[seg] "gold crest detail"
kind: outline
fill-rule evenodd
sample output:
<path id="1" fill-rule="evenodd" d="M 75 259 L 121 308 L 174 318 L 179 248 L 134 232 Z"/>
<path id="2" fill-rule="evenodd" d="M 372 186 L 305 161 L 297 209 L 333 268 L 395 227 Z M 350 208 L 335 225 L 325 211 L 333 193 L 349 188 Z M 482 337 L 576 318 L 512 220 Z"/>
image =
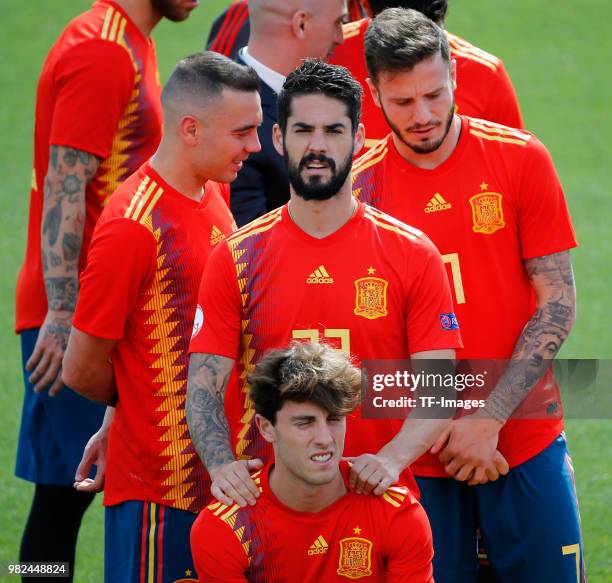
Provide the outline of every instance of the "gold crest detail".
<path id="1" fill-rule="evenodd" d="M 359 537 L 345 538 L 339 541 L 340 548 L 340 554 L 337 572 L 338 575 L 352 579 L 356 579 L 372 575 L 371 564 L 371 556 L 373 543 L 367 539 Z"/>
<path id="2" fill-rule="evenodd" d="M 364 277 L 354 281 L 356 293 L 354 314 L 369 319 L 374 319 L 388 315 L 387 306 L 387 292 L 388 282 L 383 279 L 375 277 Z"/>
<path id="3" fill-rule="evenodd" d="M 473 231 L 477 233 L 491 234 L 504 227 L 505 225 L 502 206 L 502 194 L 491 192 L 484 192 L 471 197 L 469 200 L 472 210 L 473 222 Z"/>

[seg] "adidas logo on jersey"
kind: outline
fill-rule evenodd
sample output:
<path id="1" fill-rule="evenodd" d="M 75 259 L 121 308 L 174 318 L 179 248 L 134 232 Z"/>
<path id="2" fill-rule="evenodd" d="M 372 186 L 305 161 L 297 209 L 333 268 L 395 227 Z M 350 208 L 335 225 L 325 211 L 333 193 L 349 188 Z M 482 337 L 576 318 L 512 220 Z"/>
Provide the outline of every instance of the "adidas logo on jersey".
<path id="1" fill-rule="evenodd" d="M 306 279 L 306 283 L 311 284 L 333 284 L 334 280 L 328 273 L 324 266 L 321 265 L 311 273 Z"/>
<path id="2" fill-rule="evenodd" d="M 426 214 L 427 213 L 431 213 L 446 210 L 451 208 L 451 204 L 446 201 L 439 193 L 436 193 L 427 204 L 424 210 Z"/>
<path id="3" fill-rule="evenodd" d="M 224 239 L 225 239 L 225 235 L 221 232 L 219 228 L 214 225 L 212 227 L 210 238 L 210 242 L 211 246 L 215 246 L 216 245 Z"/>
<path id="4" fill-rule="evenodd" d="M 308 556 L 324 554 L 328 551 L 328 544 L 321 534 L 313 543 L 308 550 Z"/>

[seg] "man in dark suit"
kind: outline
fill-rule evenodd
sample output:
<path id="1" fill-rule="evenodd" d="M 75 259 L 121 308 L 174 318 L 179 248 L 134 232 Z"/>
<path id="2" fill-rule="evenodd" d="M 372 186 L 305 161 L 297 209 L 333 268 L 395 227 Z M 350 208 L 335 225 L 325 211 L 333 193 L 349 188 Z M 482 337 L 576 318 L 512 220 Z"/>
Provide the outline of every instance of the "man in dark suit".
<path id="1" fill-rule="evenodd" d="M 239 51 L 236 60 L 255 69 L 261 80 L 260 94 L 264 121 L 257 131 L 262 149 L 245 161 L 242 169 L 231 186 L 231 208 L 237 224 L 241 226 L 286 202 L 289 197 L 289 186 L 287 172 L 282 158 L 276 151 L 272 143 L 272 128 L 277 120 L 277 96 L 286 76 L 300 65 L 303 59 L 310 57 L 325 59 L 330 57 L 335 47 L 343 42 L 342 24 L 346 17 L 345 0 L 249 0 L 250 33 L 248 45 Z"/>

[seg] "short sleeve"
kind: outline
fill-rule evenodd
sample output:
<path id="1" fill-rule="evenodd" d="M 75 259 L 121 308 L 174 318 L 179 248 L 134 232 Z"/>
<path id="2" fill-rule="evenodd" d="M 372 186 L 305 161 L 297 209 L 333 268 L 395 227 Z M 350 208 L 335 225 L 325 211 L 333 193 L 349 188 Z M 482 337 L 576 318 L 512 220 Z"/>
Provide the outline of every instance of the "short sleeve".
<path id="1" fill-rule="evenodd" d="M 199 292 L 197 309 L 202 312 L 196 315 L 196 323 L 199 317 L 202 321 L 201 326 L 194 328 L 194 333 L 190 345 L 190 353 L 202 353 L 213 354 L 233 359 L 237 358 L 240 342 L 242 309 L 235 269 L 227 242 L 223 241 L 213 251 L 208 261 L 202 277 Z"/>
<path id="2" fill-rule="evenodd" d="M 135 72 L 134 67 L 126 50 L 117 44 L 100 39 L 95 39 L 78 45 L 66 52 L 58 62 L 55 71 L 57 91 L 50 136 L 50 144 L 70 147 L 93 154 L 103 159 L 109 155 L 119 122 L 133 92 Z"/>
<path id="3" fill-rule="evenodd" d="M 143 292 L 153 276 L 156 268 L 156 248 L 154 239 L 146 228 L 135 222 L 125 219 L 112 219 L 97 226 L 93 236 L 86 267 L 81 277 L 80 287 L 74 321 L 74 326 L 83 332 L 99 338 L 117 340 L 123 337 L 126 320 L 137 304 L 139 294 Z"/>
<path id="4" fill-rule="evenodd" d="M 387 567 L 387 576 L 385 580 L 388 583 L 433 583 L 433 569 L 432 564 L 433 554 L 432 532 L 426 513 L 420 504 L 413 502 L 398 510 L 392 520 L 387 532 L 386 544 L 384 549 Z"/>
<path id="5" fill-rule="evenodd" d="M 523 121 L 517 96 L 514 87 L 502 61 L 500 60 L 493 78 L 487 111 L 482 117 L 487 120 L 502 124 L 510 127 L 523 129 Z"/>
<path id="6" fill-rule="evenodd" d="M 243 547 L 234 533 L 229 527 L 218 519 L 209 510 L 204 510 L 198 517 L 192 527 L 190 536 L 192 556 L 199 580 L 204 583 L 247 583 L 245 573 L 248 567 L 248 559 Z"/>
<path id="7" fill-rule="evenodd" d="M 456 349 L 462 347 L 458 326 L 454 311 L 447 274 L 439 252 L 430 240 L 421 235 L 414 248 L 408 268 L 411 278 L 408 293 L 406 321 L 407 325 L 408 349 L 410 354 L 422 351 L 444 349 Z"/>
<path id="8" fill-rule="evenodd" d="M 518 223 L 522 257 L 526 259 L 564 251 L 576 246 L 575 234 L 562 187 L 549 152 L 536 138 L 532 138 L 524 155 L 518 199 Z"/>

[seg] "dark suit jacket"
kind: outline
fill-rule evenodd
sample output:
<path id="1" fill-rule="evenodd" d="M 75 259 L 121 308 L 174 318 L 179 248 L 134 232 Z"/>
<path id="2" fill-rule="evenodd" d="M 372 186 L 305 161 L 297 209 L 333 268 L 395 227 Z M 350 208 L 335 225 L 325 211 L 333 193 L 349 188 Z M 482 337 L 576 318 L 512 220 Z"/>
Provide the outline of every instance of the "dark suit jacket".
<path id="1" fill-rule="evenodd" d="M 261 98 L 263 115 L 263 123 L 258 129 L 258 136 L 262 147 L 261 151 L 250 155 L 234 182 L 230 186 L 231 192 L 230 203 L 231 209 L 237 224 L 241 226 L 251 221 L 265 213 L 286 203 L 289 198 L 289 182 L 287 172 L 283 158 L 275 150 L 272 140 L 272 129 L 277 120 L 277 95 L 266 83 L 261 82 L 260 94 Z M 237 62 L 245 64 L 238 56 Z"/>

